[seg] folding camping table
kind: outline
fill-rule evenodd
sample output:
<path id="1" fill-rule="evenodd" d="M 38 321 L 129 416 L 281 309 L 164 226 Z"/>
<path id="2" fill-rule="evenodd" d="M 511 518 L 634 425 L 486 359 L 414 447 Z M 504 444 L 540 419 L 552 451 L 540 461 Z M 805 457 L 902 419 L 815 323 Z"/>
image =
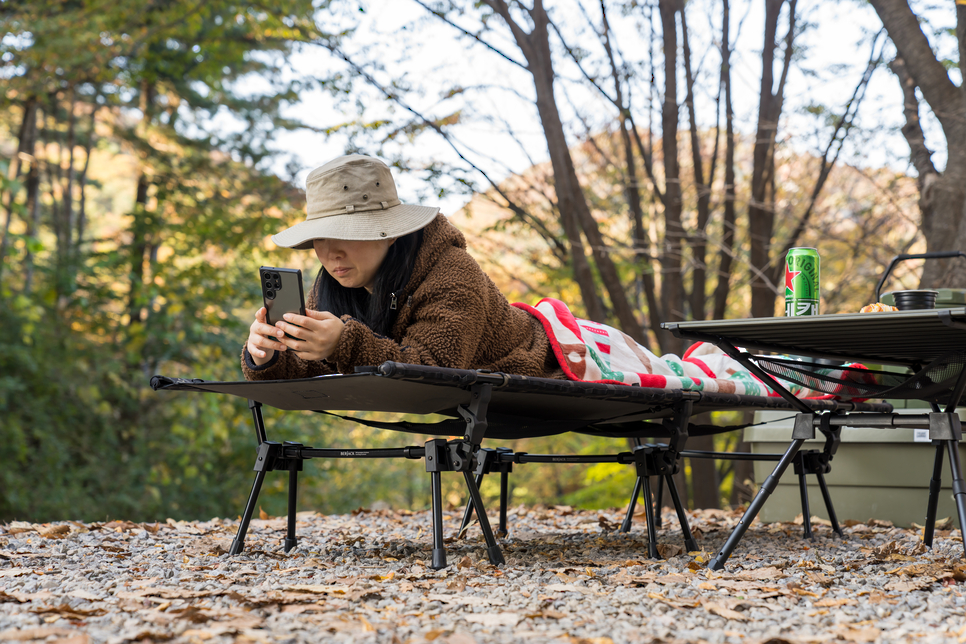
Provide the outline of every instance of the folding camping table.
<path id="1" fill-rule="evenodd" d="M 276 470 L 289 471 L 288 526 L 283 548 L 287 551 L 296 546 L 295 519 L 298 474 L 304 460 L 315 458 L 396 458 L 423 459 L 431 480 L 433 568 L 446 567 L 442 522 L 441 472 L 461 472 L 487 545 L 488 558 L 495 564 L 503 561 L 477 487 L 483 473 L 501 471 L 500 534 L 506 534 L 506 475 L 514 463 L 611 462 L 634 465 L 638 476 L 622 530 L 628 531 L 635 501 L 642 490 L 645 498 L 649 556 L 657 558 L 654 512 L 650 499 L 649 476 L 656 475 L 667 484 L 689 551 L 696 548 L 671 476 L 677 471 L 688 436 L 736 429 L 691 424 L 692 414 L 729 409 L 806 409 L 810 412 L 890 412 L 891 405 L 825 400 L 788 401 L 777 397 L 761 397 L 536 378 L 505 374 L 386 362 L 379 366 L 358 368 L 356 373 L 328 375 L 308 379 L 241 382 L 212 382 L 156 376 L 150 382 L 155 390 L 222 393 L 247 399 L 253 418 L 258 445 L 254 469 L 255 479 L 230 554 L 240 553 L 266 472 Z M 421 446 L 381 449 L 315 448 L 292 442 L 270 442 L 261 411 L 262 404 L 284 410 L 396 412 L 415 415 L 440 414 L 446 418 L 435 423 L 382 422 L 353 418 L 349 419 L 377 428 L 435 436 L 461 437 L 455 439 L 433 438 Z M 483 441 L 557 435 L 572 431 L 600 436 L 665 439 L 661 444 L 642 445 L 634 451 L 608 455 L 531 454 L 482 447 Z M 830 457 L 830 442 L 813 460 L 820 476 Z"/>
<path id="2" fill-rule="evenodd" d="M 844 426 L 927 428 L 936 448 L 923 541 L 932 546 L 943 460 L 943 450 L 947 451 L 952 473 L 952 487 L 966 550 L 966 491 L 957 446 L 962 437 L 961 422 L 954 408 L 963 402 L 966 377 L 966 308 L 955 308 L 874 313 L 664 323 L 663 327 L 681 338 L 712 342 L 762 379 L 799 411 L 794 426 L 791 443 L 771 475 L 767 477 L 733 533 L 709 564 L 712 569 L 721 569 L 806 439 L 815 437 L 815 426 L 827 435 Z M 779 383 L 776 376 L 818 390 L 862 398 L 915 399 L 931 403 L 932 414 L 885 414 L 860 411 L 835 411 L 818 414 Z M 846 362 L 900 366 L 902 371 L 846 369 L 850 377 L 836 380 L 821 375 L 822 362 L 792 360 L 766 355 L 752 355 L 744 349 Z M 866 377 L 871 372 L 875 377 L 874 382 Z"/>

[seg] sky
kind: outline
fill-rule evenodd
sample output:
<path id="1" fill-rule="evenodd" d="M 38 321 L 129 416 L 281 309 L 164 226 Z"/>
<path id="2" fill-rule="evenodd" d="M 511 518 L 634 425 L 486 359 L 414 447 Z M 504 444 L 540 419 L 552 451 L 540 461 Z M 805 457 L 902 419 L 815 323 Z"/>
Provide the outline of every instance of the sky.
<path id="1" fill-rule="evenodd" d="M 367 0 L 343 3 L 341 13 L 320 16 L 320 23 L 331 29 L 352 26 L 356 31 L 345 47 L 354 56 L 372 61 L 385 68 L 372 74 L 382 83 L 401 82 L 423 90 L 406 99 L 421 111 L 438 116 L 462 108 L 464 121 L 454 130 L 465 154 L 498 179 L 547 159 L 546 144 L 532 103 L 532 80 L 527 72 L 459 36 L 456 30 L 431 17 L 413 0 Z M 799 150 L 820 153 L 827 143 L 828 133 L 821 120 L 804 111 L 807 105 L 821 104 L 840 114 L 863 73 L 872 50 L 872 36 L 882 27 L 871 7 L 857 0 L 799 2 L 798 21 L 809 26 L 798 41 L 802 58 L 793 65 L 786 91 L 786 102 L 780 134 Z M 902 123 L 901 96 L 896 79 L 884 66 L 876 70 L 866 92 L 855 131 L 843 150 L 843 160 L 863 166 L 891 166 L 908 171 L 908 150 L 897 129 Z M 739 132 L 754 133 L 761 71 L 763 2 L 735 0 L 732 8 L 733 74 L 736 119 Z M 717 60 L 713 38 L 720 25 L 720 1 L 692 0 L 686 5 L 694 59 L 699 67 L 699 127 L 712 125 Z M 399 118 L 377 95 L 363 91 L 352 101 L 340 102 L 326 91 L 305 92 L 291 114 L 322 130 L 356 118 Z M 613 106 L 580 81 L 580 72 L 573 64 L 558 67 L 557 97 L 565 120 L 573 125 L 577 112 L 598 128 L 614 118 Z M 275 146 L 303 169 L 296 177 L 301 184 L 309 170 L 345 152 L 347 137 L 300 131 L 279 136 Z M 586 31 L 587 21 L 574 0 L 547 3 L 571 46 L 591 46 L 597 39 Z M 611 17 L 617 45 L 629 61 L 645 61 L 648 42 L 641 29 L 642 11 L 632 18 Z M 291 58 L 294 73 L 322 79 L 346 66 L 321 47 L 308 46 Z M 414 142 L 403 141 L 396 150 L 417 159 L 459 160 L 453 150 L 438 135 L 423 135 Z M 414 177 L 396 175 L 403 202 L 427 199 L 426 186 Z M 936 153 L 933 160 L 940 168 L 945 163 L 935 125 L 926 118 L 927 142 Z M 524 60 L 514 43 L 498 38 L 504 30 L 500 23 L 488 39 L 517 60 Z M 475 89 L 448 101 L 440 101 L 441 88 L 454 85 Z M 453 194 L 438 201 L 447 214 L 464 204 L 465 197 Z M 933 10 L 937 24 L 954 25 L 955 11 Z M 598 4 L 584 1 L 591 20 L 599 20 Z M 886 62 L 895 54 L 892 44 L 882 37 Z M 646 119 L 645 101 L 637 100 L 638 122 Z M 505 126 L 493 120 L 511 124 L 515 137 L 507 136 Z M 686 128 L 686 113 L 682 108 L 680 126 Z M 656 111 L 651 118 L 657 126 L 661 115 Z M 580 133 L 571 128 L 572 140 Z"/>

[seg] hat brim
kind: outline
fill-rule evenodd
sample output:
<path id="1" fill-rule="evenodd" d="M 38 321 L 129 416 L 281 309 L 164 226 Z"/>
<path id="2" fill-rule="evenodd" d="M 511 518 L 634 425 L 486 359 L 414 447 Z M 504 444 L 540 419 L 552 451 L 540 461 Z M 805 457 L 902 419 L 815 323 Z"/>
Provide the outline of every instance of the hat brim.
<path id="1" fill-rule="evenodd" d="M 354 241 L 370 241 L 397 238 L 420 229 L 429 224 L 439 212 L 439 208 L 414 205 L 401 204 L 387 209 L 334 215 L 303 221 L 271 237 L 277 246 L 295 249 L 312 249 L 314 239 L 332 239 Z"/>

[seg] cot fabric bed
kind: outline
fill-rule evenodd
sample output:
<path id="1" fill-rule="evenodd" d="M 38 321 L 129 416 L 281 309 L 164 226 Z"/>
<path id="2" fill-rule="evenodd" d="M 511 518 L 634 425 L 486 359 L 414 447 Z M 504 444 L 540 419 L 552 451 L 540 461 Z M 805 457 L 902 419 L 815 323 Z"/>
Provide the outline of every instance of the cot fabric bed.
<path id="1" fill-rule="evenodd" d="M 304 460 L 312 458 L 423 458 L 432 481 L 433 533 L 433 568 L 446 567 L 442 530 L 441 471 L 461 472 L 487 544 L 487 554 L 493 563 L 503 562 L 477 488 L 483 473 L 501 471 L 504 479 L 514 462 L 613 462 L 634 464 L 639 475 L 623 529 L 629 529 L 633 505 L 641 489 L 650 500 L 649 476 L 658 475 L 666 484 L 677 509 L 688 549 L 695 548 L 672 479 L 689 436 L 722 432 L 734 429 L 691 424 L 691 416 L 704 412 L 733 409 L 795 409 L 787 399 L 535 378 L 498 373 L 387 362 L 377 366 L 357 368 L 356 373 L 329 375 L 299 380 L 222 382 L 155 376 L 150 380 L 154 390 L 220 393 L 246 399 L 252 412 L 258 446 L 253 487 L 231 553 L 240 553 L 265 473 L 274 470 L 289 470 L 289 514 L 285 550 L 295 547 L 295 510 L 298 473 Z M 307 447 L 301 444 L 269 442 L 261 410 L 262 404 L 284 410 L 393 412 L 418 415 L 441 414 L 444 418 L 437 422 L 379 422 L 351 419 L 378 428 L 432 436 L 460 437 L 454 439 L 432 438 L 422 446 L 370 450 Z M 568 432 L 661 441 L 614 455 L 533 455 L 483 447 L 483 442 L 556 435 Z M 801 402 L 814 412 L 891 412 L 889 404 L 814 399 Z M 831 427 L 823 454 L 812 455 L 811 473 L 823 474 L 837 444 L 836 429 Z M 646 502 L 650 557 L 657 557 L 653 505 Z M 505 533 L 505 495 L 501 504 L 500 533 Z"/>

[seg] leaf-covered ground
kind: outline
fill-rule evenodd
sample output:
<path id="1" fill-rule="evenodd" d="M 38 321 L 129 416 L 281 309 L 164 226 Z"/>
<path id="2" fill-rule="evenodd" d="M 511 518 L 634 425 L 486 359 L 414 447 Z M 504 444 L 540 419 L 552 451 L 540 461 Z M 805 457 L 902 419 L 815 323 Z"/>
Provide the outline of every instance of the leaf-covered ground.
<path id="1" fill-rule="evenodd" d="M 446 513 L 449 568 L 430 570 L 430 521 L 428 512 L 363 511 L 333 517 L 301 512 L 298 523 L 299 546 L 286 555 L 281 549 L 285 518 L 253 520 L 245 553 L 230 558 L 226 553 L 238 522 L 216 519 L 205 522 L 8 524 L 0 527 L 0 641 L 121 642 L 380 642 L 456 644 L 491 642 L 559 642 L 604 644 L 623 642 L 877 642 L 881 641 L 966 642 L 966 564 L 959 530 L 940 529 L 932 550 L 923 547 L 918 533 L 875 521 L 847 525 L 845 540 L 834 536 L 827 525 L 817 524 L 813 541 L 802 540 L 800 523 L 753 525 L 723 572 L 708 571 L 705 563 L 737 521 L 737 513 L 700 510 L 689 515 L 701 552 L 683 553 L 676 519 L 667 513 L 659 535 L 664 561 L 648 560 L 642 516 L 629 535 L 617 532 L 621 513 L 576 511 L 568 507 L 520 507 L 510 510 L 510 537 L 500 542 L 508 564 L 499 568 L 489 565 L 476 526 L 464 541 L 452 539 L 461 514 Z"/>

